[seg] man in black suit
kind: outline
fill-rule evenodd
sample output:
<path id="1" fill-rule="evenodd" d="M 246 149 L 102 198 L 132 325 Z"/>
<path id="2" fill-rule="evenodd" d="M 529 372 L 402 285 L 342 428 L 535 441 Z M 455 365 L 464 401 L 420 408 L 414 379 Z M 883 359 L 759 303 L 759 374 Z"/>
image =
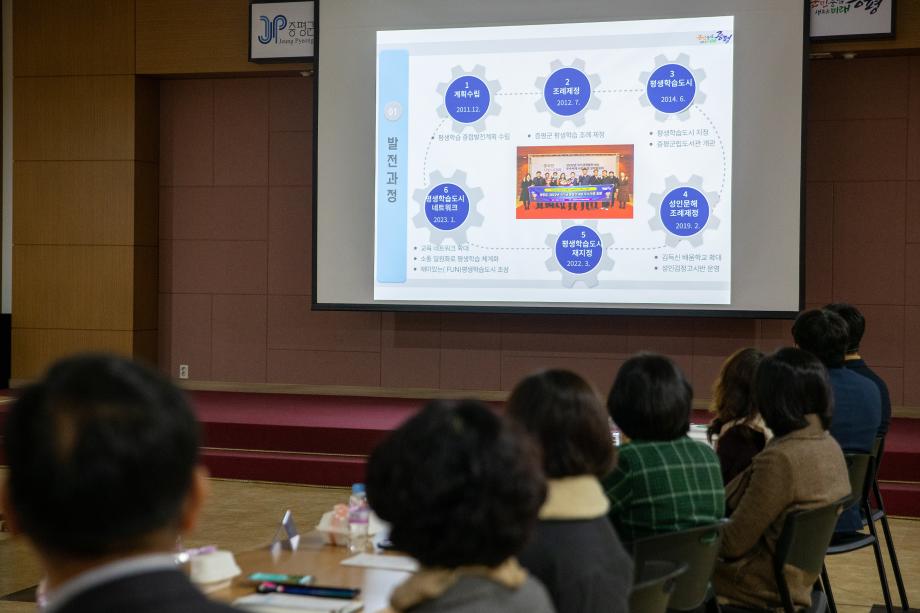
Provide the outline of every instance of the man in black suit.
<path id="1" fill-rule="evenodd" d="M 865 330 L 865 318 L 857 308 L 849 304 L 843 303 L 828 304 L 825 309 L 836 313 L 842 317 L 847 324 L 848 330 L 848 342 L 844 365 L 848 368 L 869 379 L 878 387 L 880 393 L 882 414 L 880 427 L 878 432 L 879 436 L 885 436 L 889 429 L 892 413 L 889 389 L 884 380 L 874 371 L 867 364 L 860 354 L 860 346 Z"/>
<path id="2" fill-rule="evenodd" d="M 41 381 L 26 388 L 13 405 L 7 419 L 5 437 L 9 473 L 2 499 L 3 512 L 13 532 L 21 533 L 34 548 L 45 572 L 47 613 L 231 613 L 234 609 L 208 600 L 176 566 L 174 554 L 178 537 L 194 528 L 207 488 L 207 472 L 198 464 L 199 430 L 194 416 L 182 393 L 160 374 L 122 358 L 104 355 L 85 355 L 66 359 L 53 366 Z"/>

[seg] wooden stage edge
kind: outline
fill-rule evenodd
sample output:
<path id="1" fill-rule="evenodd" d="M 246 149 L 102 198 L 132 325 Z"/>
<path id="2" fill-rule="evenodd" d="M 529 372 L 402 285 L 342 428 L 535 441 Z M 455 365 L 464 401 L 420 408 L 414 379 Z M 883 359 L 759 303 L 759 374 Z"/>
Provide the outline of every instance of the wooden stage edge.
<path id="1" fill-rule="evenodd" d="M 504 402 L 508 397 L 511 391 L 474 390 L 449 390 L 422 388 L 393 388 L 350 386 L 335 386 L 269 383 L 246 383 L 203 381 L 180 381 L 175 382 L 187 391 L 235 392 L 242 393 L 360 397 L 416 399 L 420 400 L 470 398 L 491 402 Z M 893 417 L 899 418 L 920 419 L 920 406 L 893 406 Z M 710 400 L 703 398 L 694 398 L 693 410 L 708 410 Z M 12 389 L 22 388 L 32 381 L 24 379 L 14 379 L 9 382 Z M 10 401 L 7 399 L 0 399 L 0 404 Z"/>

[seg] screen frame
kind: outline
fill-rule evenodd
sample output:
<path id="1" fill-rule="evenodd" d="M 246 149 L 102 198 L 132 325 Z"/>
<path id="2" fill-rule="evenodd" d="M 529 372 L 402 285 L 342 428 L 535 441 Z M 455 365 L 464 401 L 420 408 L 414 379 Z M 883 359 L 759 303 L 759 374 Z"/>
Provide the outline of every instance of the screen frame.
<path id="1" fill-rule="evenodd" d="M 314 54 L 312 61 L 314 69 L 313 104 L 312 216 L 311 311 L 335 312 L 432 313 L 542 315 L 589 315 L 638 317 L 763 319 L 792 320 L 804 309 L 806 287 L 805 280 L 806 204 L 806 165 L 808 84 L 810 47 L 810 5 L 803 2 L 802 92 L 800 165 L 799 248 L 799 285 L 798 308 L 793 311 L 771 311 L 728 309 L 593 307 L 546 306 L 536 307 L 489 305 L 358 303 L 341 303 L 321 302 L 317 301 L 318 231 L 318 185 L 319 179 L 318 162 L 320 154 L 318 144 L 321 34 L 321 0 L 314 0 Z"/>

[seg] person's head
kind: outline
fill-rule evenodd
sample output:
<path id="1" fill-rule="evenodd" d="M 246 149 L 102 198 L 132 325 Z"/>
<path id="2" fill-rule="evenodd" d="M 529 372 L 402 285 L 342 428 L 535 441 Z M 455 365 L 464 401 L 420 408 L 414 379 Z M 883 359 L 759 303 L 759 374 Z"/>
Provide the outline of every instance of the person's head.
<path id="1" fill-rule="evenodd" d="M 603 177 L 607 177 L 608 173 L 609 172 L 605 169 L 603 170 L 602 171 L 602 175 Z"/>
<path id="2" fill-rule="evenodd" d="M 597 394 L 587 382 L 576 374 L 563 370 L 549 370 L 526 377 L 513 389 L 507 407 L 509 417 L 519 424 L 539 442 L 542 449 L 544 471 L 549 479 L 589 474 L 602 478 L 610 471 L 616 456 L 611 436 L 608 417 Z"/>
<path id="3" fill-rule="evenodd" d="M 582 168 L 581 171 L 582 175 L 586 175 L 587 173 L 587 168 Z"/>
<path id="4" fill-rule="evenodd" d="M 593 175 L 596 176 L 598 175 L 598 170 L 599 169 L 595 168 L 593 170 Z"/>
<path id="5" fill-rule="evenodd" d="M 206 491 L 206 472 L 198 466 L 199 426 L 182 392 L 160 374 L 126 359 L 97 353 L 66 358 L 53 365 L 41 380 L 25 389 L 12 406 L 6 422 L 5 440 L 9 474 L 3 497 L 4 512 L 14 531 L 24 534 L 50 567 L 66 560 L 77 564 L 151 551 L 172 551 L 178 536 L 194 527 Z"/>
<path id="6" fill-rule="evenodd" d="M 619 174 L 619 175 L 621 179 L 625 179 L 626 177 L 626 173 L 623 171 L 622 170 Z"/>
<path id="7" fill-rule="evenodd" d="M 451 568 L 467 565 L 496 566 L 519 551 L 530 534 L 545 496 L 545 481 L 539 465 L 539 453 L 531 440 L 488 407 L 477 401 L 433 401 L 397 429 L 372 452 L 367 466 L 367 492 L 370 505 L 380 517 L 391 524 L 390 538 L 396 547 L 419 560 L 423 566 Z"/>
<path id="8" fill-rule="evenodd" d="M 829 428 L 833 409 L 833 397 L 826 369 L 818 358 L 809 352 L 796 348 L 783 348 L 763 359 L 756 370 L 753 388 L 753 403 L 777 438 L 808 426 L 806 416 L 810 414 L 817 415 L 824 429 Z"/>
<path id="9" fill-rule="evenodd" d="M 558 177 L 558 172 L 553 172 L 552 175 L 553 179 L 554 178 Z"/>
<path id="10" fill-rule="evenodd" d="M 536 174 L 537 177 L 541 177 L 542 176 L 542 172 L 541 171 L 537 171 Z"/>
<path id="11" fill-rule="evenodd" d="M 665 356 L 649 353 L 642 353 L 627 360 L 619 370 L 608 396 L 607 405 L 610 416 L 625 435 L 634 440 L 670 441 L 685 435 L 689 431 L 692 402 L 692 389 L 675 363 Z"/>
<path id="12" fill-rule="evenodd" d="M 570 174 L 570 178 L 574 179 L 576 176 L 575 172 L 571 172 Z"/>
<path id="13" fill-rule="evenodd" d="M 862 339 L 865 332 L 865 319 L 862 313 L 854 306 L 846 303 L 834 303 L 826 305 L 825 309 L 835 313 L 841 317 L 847 325 L 848 333 L 848 340 L 846 352 L 849 354 L 855 354 L 859 352 Z"/>
<path id="14" fill-rule="evenodd" d="M 757 415 L 752 406 L 752 385 L 755 372 L 764 354 L 756 348 L 745 348 L 737 351 L 724 362 L 719 375 L 713 387 L 713 398 L 712 409 L 715 413 L 715 418 L 709 428 L 709 437 L 717 435 L 722 427 L 727 423 L 738 420 L 746 422 L 751 420 Z"/>
<path id="15" fill-rule="evenodd" d="M 531 180 L 532 178 L 530 174 L 528 172 L 525 176 L 525 180 Z"/>
<path id="16" fill-rule="evenodd" d="M 796 345 L 802 349 L 813 354 L 828 368 L 835 368 L 843 366 L 849 337 L 849 332 L 845 320 L 834 312 L 826 309 L 814 309 L 799 314 L 794 323 L 792 333 Z"/>

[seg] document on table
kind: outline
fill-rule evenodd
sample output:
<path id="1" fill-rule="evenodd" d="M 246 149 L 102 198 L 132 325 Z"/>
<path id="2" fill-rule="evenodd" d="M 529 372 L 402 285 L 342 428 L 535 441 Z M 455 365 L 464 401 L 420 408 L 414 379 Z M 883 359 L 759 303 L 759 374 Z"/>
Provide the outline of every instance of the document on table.
<path id="1" fill-rule="evenodd" d="M 417 571 L 419 566 L 417 561 L 412 558 L 407 556 L 385 555 L 362 553 L 346 559 L 341 562 L 342 565 L 347 566 L 388 570 L 411 572 Z"/>
<path id="2" fill-rule="evenodd" d="M 271 594 L 253 594 L 236 600 L 233 605 L 241 610 L 262 613 L 290 613 L 294 612 L 309 613 L 352 613 L 363 610 L 363 602 L 359 601 L 273 593 Z"/>

